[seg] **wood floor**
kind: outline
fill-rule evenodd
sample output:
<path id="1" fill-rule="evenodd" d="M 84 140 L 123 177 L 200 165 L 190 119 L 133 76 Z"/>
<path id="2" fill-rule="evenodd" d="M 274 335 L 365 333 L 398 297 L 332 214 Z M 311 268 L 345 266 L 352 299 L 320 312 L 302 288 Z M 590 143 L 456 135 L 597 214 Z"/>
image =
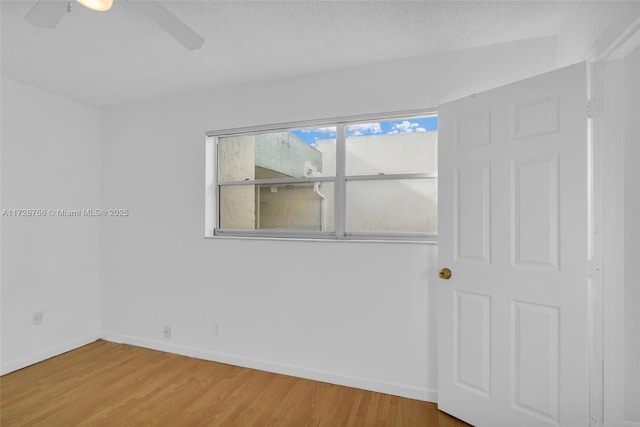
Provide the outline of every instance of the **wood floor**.
<path id="1" fill-rule="evenodd" d="M 0 423 L 1 427 L 20 426 L 110 426 L 291 426 L 409 426 L 460 427 L 466 424 L 437 410 L 435 404 L 227 365 L 120 344 L 99 341 L 24 369 L 0 377 Z"/>

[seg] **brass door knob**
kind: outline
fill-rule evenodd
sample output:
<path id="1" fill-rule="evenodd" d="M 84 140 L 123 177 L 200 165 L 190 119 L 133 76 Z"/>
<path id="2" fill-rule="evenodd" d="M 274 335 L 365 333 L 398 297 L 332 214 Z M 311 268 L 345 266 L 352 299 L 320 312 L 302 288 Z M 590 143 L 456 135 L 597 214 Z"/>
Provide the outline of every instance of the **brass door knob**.
<path id="1" fill-rule="evenodd" d="M 444 280 L 448 280 L 451 278 L 452 274 L 451 270 L 448 268 L 443 268 L 439 273 L 439 277 Z"/>

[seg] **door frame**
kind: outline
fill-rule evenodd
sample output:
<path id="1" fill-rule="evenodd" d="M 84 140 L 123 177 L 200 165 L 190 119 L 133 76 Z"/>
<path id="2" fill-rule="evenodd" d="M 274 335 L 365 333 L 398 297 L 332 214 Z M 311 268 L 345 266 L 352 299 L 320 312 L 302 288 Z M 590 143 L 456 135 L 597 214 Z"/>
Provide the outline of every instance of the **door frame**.
<path id="1" fill-rule="evenodd" d="M 624 91 L 620 60 L 640 46 L 640 17 L 630 16 L 621 20 L 608 29 L 585 56 L 588 63 L 589 161 L 589 260 L 588 266 L 589 286 L 589 405 L 589 426 L 624 425 L 624 392 L 623 388 L 624 368 L 624 246 L 619 245 L 624 235 L 624 203 L 622 167 L 623 161 L 623 140 L 620 130 L 624 124 L 624 117 L 618 112 L 624 108 L 620 96 Z"/>

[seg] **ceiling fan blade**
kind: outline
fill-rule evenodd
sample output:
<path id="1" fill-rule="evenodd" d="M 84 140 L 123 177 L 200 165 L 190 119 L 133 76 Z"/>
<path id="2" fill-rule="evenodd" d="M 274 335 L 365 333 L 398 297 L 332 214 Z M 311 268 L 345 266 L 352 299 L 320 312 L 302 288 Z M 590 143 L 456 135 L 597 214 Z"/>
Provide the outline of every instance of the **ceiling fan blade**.
<path id="1" fill-rule="evenodd" d="M 67 12 L 68 1 L 47 1 L 39 0 L 25 17 L 25 20 L 31 24 L 39 27 L 52 29 L 55 28 Z"/>
<path id="2" fill-rule="evenodd" d="M 195 50 L 201 48 L 205 40 L 161 5 L 155 1 L 143 0 L 141 1 L 131 0 L 128 2 L 140 12 L 148 17 L 182 44 L 189 50 Z"/>

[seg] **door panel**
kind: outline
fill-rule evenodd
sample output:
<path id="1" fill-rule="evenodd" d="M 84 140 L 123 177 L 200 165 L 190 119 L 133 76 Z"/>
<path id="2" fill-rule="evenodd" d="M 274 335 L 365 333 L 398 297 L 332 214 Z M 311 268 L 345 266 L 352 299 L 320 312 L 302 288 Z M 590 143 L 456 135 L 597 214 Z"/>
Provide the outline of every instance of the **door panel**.
<path id="1" fill-rule="evenodd" d="M 490 163 L 486 162 L 459 166 L 454 168 L 454 216 L 454 230 L 456 247 L 455 252 L 456 259 L 486 263 L 490 263 L 491 244 L 490 221 Z"/>
<path id="2" fill-rule="evenodd" d="M 559 307 L 512 301 L 512 322 L 513 326 L 512 349 L 512 376 L 513 380 L 512 403 L 515 408 L 553 424 L 558 420 L 559 404 L 559 385 L 560 381 L 559 372 L 560 357 L 559 344 Z"/>
<path id="3" fill-rule="evenodd" d="M 439 264 L 453 271 L 451 279 L 440 281 L 438 288 L 438 314 L 439 408 L 477 426 L 576 426 L 588 424 L 587 322 L 587 159 L 586 66 L 579 64 L 446 104 L 439 108 L 439 219 Z"/>
<path id="4" fill-rule="evenodd" d="M 486 396 L 490 396 L 491 361 L 490 357 L 491 343 L 491 324 L 490 320 L 491 312 L 491 296 L 456 291 L 454 309 L 455 323 L 454 359 L 455 357 L 454 376 L 456 384 Z"/>
<path id="5" fill-rule="evenodd" d="M 552 158 L 518 161 L 514 161 L 512 165 L 512 219 L 513 229 L 511 233 L 513 240 L 511 247 L 513 264 L 522 267 L 542 267 L 558 269 L 558 247 L 559 243 L 558 226 L 558 192 L 559 188 L 557 173 L 558 163 L 556 155 Z"/>

